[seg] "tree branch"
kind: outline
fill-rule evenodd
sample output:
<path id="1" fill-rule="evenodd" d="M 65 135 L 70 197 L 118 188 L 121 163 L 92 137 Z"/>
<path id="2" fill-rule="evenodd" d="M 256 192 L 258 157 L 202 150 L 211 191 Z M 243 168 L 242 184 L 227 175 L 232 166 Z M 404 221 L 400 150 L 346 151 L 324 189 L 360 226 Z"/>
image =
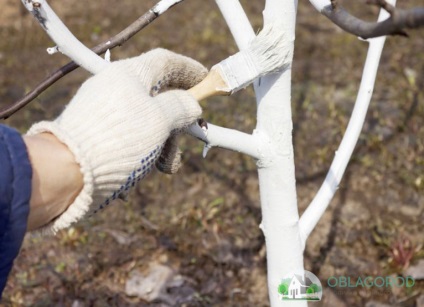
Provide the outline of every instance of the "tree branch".
<path id="1" fill-rule="evenodd" d="M 369 40 L 370 45 L 368 51 L 365 63 L 360 86 L 355 104 L 348 126 L 325 179 L 318 192 L 301 217 L 299 223 L 301 238 L 304 247 L 309 235 L 315 227 L 333 198 L 338 188 L 350 159 L 359 137 L 363 126 L 373 92 L 375 82 L 380 59 L 386 37 L 385 36 Z M 378 21 L 385 20 L 388 16 L 388 11 L 380 10 Z M 391 1 L 395 4 L 395 0 Z"/>
<path id="2" fill-rule="evenodd" d="M 221 127 L 208 123 L 201 119 L 199 122 L 188 127 L 187 132 L 205 143 L 205 147 L 203 153 L 204 158 L 211 147 L 218 147 L 242 153 L 246 154 L 256 159 L 260 159 L 260 150 L 259 141 L 255 134 L 252 135 L 235 130 Z"/>
<path id="3" fill-rule="evenodd" d="M 384 0 L 368 0 L 369 4 L 377 5 L 386 10 L 390 15 L 390 17 L 383 21 L 377 22 L 366 22 L 352 15 L 348 12 L 335 0 L 331 0 L 331 4 L 320 8 L 320 12 L 334 23 L 347 32 L 365 39 L 389 35 L 397 35 L 408 36 L 404 29 L 414 29 L 424 26 L 424 7 L 420 7 L 406 10 L 396 8 L 388 3 Z"/>
<path id="4" fill-rule="evenodd" d="M 240 50 L 246 49 L 250 41 L 255 37 L 255 33 L 239 1 L 240 0 L 215 0 L 234 38 L 239 49 Z"/>
<path id="5" fill-rule="evenodd" d="M 105 53 L 108 49 L 112 49 L 123 44 L 141 30 L 151 23 L 168 9 L 184 0 L 174 0 L 170 2 L 169 0 L 163 0 L 159 2 L 147 12 L 122 31 L 108 40 L 98 45 L 91 50 L 98 55 Z M 80 66 L 73 61 L 71 61 L 54 72 L 29 92 L 22 98 L 11 105 L 1 110 L 0 111 L 0 119 L 6 119 L 13 114 L 25 106 L 37 97 L 57 81 Z"/>
<path id="6" fill-rule="evenodd" d="M 57 49 L 83 67 L 88 71 L 95 74 L 104 69 L 109 63 L 90 50 L 73 35 L 51 8 L 46 0 L 21 0 L 24 5 L 27 9 L 37 20 L 41 26 L 57 45 Z"/>

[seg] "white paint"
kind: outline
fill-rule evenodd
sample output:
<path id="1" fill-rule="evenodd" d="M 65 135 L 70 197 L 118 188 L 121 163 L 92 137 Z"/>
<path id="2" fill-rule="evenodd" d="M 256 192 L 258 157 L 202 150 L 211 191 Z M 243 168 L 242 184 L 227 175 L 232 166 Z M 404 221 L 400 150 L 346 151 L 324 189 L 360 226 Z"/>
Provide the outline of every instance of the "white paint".
<path id="1" fill-rule="evenodd" d="M 248 85 L 258 78 L 263 76 L 271 72 L 277 71 L 290 64 L 291 58 L 291 49 L 287 47 L 287 39 L 283 34 L 282 30 L 272 24 L 268 24 L 264 28 L 249 44 L 248 48 L 241 51 L 216 65 L 214 69 L 219 69 L 220 73 L 228 87 L 222 90 L 232 93 L 246 87 Z"/>
<path id="2" fill-rule="evenodd" d="M 25 0 L 21 0 L 23 4 L 26 8 L 28 11 L 32 12 L 33 8 L 33 6 L 32 2 Z M 44 0 L 40 1 L 37 2 L 40 3 L 41 3 L 41 5 Z"/>
<path id="3" fill-rule="evenodd" d="M 256 87 L 256 93 L 258 104 L 258 110 L 257 115 L 258 121 L 256 129 L 259 133 L 268 136 L 262 140 L 266 143 L 267 149 L 262 152 L 263 157 L 258 162 L 258 168 L 262 214 L 262 230 L 266 239 L 268 286 L 270 306 L 290 306 L 303 307 L 307 306 L 307 301 L 280 301 L 277 290 L 279 283 L 284 276 L 295 271 L 303 271 L 303 247 L 301 243 L 298 223 L 299 218 L 296 191 L 293 147 L 292 142 L 291 85 L 291 64 L 294 45 L 295 28 L 297 1 L 289 0 L 267 0 L 263 13 L 265 26 L 272 23 L 284 31 L 284 46 L 289 52 L 286 59 L 288 64 L 285 70 L 277 74 L 269 75 L 261 78 L 261 84 Z"/>
<path id="4" fill-rule="evenodd" d="M 38 8 L 34 8 L 31 2 L 27 2 L 27 0 L 21 0 L 25 7 L 31 12 L 32 12 L 36 9 L 38 14 L 43 20 L 43 28 L 56 44 L 60 51 L 85 69 L 94 74 L 99 72 L 106 67 L 109 63 L 88 48 L 77 39 L 75 37 L 62 22 L 45 0 L 38 0 L 39 6 Z"/>
<path id="5" fill-rule="evenodd" d="M 249 21 L 245 12 L 240 4 L 239 0 L 215 0 L 230 30 L 240 51 L 248 47 L 250 41 L 255 38 L 255 33 Z"/>
<path id="6" fill-rule="evenodd" d="M 161 0 L 153 7 L 152 11 L 157 14 L 160 15 L 167 11 L 169 8 L 178 3 L 184 0 Z"/>
<path id="7" fill-rule="evenodd" d="M 47 53 L 51 55 L 52 55 L 58 52 L 59 50 L 57 46 L 53 47 L 50 47 L 46 49 Z"/>
<path id="8" fill-rule="evenodd" d="M 205 142 L 209 148 L 207 150 L 213 147 L 218 147 L 227 149 L 243 153 L 257 159 L 259 158 L 259 140 L 256 135 L 252 135 L 235 130 L 221 127 L 208 123 L 207 134 L 198 124 L 194 124 L 187 128 L 187 132 L 191 135 Z"/>
<path id="9" fill-rule="evenodd" d="M 254 39 L 256 35 L 254 30 L 247 17 L 247 16 L 240 3 L 239 0 L 215 0 L 234 38 L 239 50 L 243 50 L 248 48 L 250 42 Z M 252 84 L 256 89 L 257 81 Z"/>
<path id="10" fill-rule="evenodd" d="M 111 54 L 110 49 L 106 49 L 108 50 L 105 52 L 105 59 L 107 62 L 111 62 Z"/>
<path id="11" fill-rule="evenodd" d="M 363 72 L 360 86 L 354 108 L 347 128 L 324 182 L 313 200 L 304 213 L 300 220 L 300 224 L 302 240 L 304 245 L 309 235 L 316 225 L 328 206 L 338 188 L 361 132 L 372 95 L 380 59 L 386 37 L 380 37 L 367 40 L 370 44 Z M 381 9 L 378 22 L 386 19 L 390 16 L 385 10 Z M 396 0 L 390 0 L 390 3 L 395 6 Z"/>
<path id="12" fill-rule="evenodd" d="M 309 0 L 310 2 L 315 8 L 318 12 L 321 12 L 324 7 L 332 4 L 331 3 L 329 0 Z"/>
<path id="13" fill-rule="evenodd" d="M 206 158 L 207 154 L 212 147 L 213 146 L 208 145 L 210 144 L 205 144 L 203 150 L 202 154 L 203 158 Z"/>

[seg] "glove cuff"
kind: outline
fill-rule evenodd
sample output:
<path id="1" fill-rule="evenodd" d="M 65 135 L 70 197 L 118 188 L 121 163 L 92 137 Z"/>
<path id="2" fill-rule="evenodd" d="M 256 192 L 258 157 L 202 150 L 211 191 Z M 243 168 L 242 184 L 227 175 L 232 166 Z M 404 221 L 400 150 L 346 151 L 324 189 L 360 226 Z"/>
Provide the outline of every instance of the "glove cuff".
<path id="1" fill-rule="evenodd" d="M 92 197 L 94 188 L 93 175 L 91 171 L 91 167 L 89 162 L 80 151 L 78 146 L 68 134 L 67 132 L 62 129 L 54 122 L 43 121 L 33 125 L 27 133 L 27 135 L 33 135 L 45 132 L 52 133 L 58 140 L 66 145 L 74 156 L 76 161 L 80 166 L 81 173 L 83 174 L 83 187 L 81 191 L 74 201 L 61 215 L 37 231 L 43 234 L 54 234 L 61 229 L 66 228 L 79 220 L 87 214 L 89 210 L 89 206 L 93 201 Z"/>
<path id="2" fill-rule="evenodd" d="M 153 142 L 146 142 L 142 145 L 138 144 L 136 139 L 129 138 L 128 142 L 133 144 L 132 148 L 127 147 L 126 150 L 119 147 L 114 149 L 109 146 L 103 147 L 101 140 L 93 141 L 92 134 L 71 135 L 72 129 L 62 127 L 63 123 L 57 122 L 45 122 L 35 123 L 28 132 L 28 136 L 44 132 L 52 133 L 69 148 L 80 168 L 83 178 L 83 189 L 72 204 L 59 216 L 40 230 L 44 234 L 50 233 L 54 234 L 61 229 L 66 228 L 85 217 L 93 214 L 107 206 L 117 199 L 123 198 L 130 188 L 150 173 L 156 159 L 161 154 L 162 144 L 167 136 L 157 132 L 156 136 L 160 141 L 158 146 Z M 91 140 L 87 145 L 87 139 Z"/>

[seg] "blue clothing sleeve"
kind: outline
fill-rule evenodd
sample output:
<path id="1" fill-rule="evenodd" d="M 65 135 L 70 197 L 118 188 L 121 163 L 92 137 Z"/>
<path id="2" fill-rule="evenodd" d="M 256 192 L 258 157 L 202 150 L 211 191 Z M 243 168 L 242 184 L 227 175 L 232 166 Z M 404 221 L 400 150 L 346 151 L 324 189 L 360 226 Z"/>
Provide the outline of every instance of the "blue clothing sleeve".
<path id="1" fill-rule="evenodd" d="M 7 280 L 8 275 L 12 267 L 14 260 L 18 254 L 23 241 L 26 230 L 29 211 L 29 204 L 31 193 L 31 188 L 32 170 L 25 144 L 21 136 L 16 130 L 0 125 L 0 300 Z"/>

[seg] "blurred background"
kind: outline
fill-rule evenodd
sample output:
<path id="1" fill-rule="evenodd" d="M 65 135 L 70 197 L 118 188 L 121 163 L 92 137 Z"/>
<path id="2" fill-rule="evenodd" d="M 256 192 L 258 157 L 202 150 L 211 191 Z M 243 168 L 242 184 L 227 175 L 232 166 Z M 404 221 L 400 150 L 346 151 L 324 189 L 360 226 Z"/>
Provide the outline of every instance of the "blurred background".
<path id="1" fill-rule="evenodd" d="M 264 238 L 258 226 L 261 219 L 256 162 L 241 154 L 214 148 L 202 159 L 203 144 L 187 135 L 181 141 L 184 153 L 184 166 L 174 177 L 155 172 L 133 190 L 129 203 L 116 205 L 54 237 L 44 238 L 27 237 L 10 277 L 0 306 L 268 306 Z M 409 31 L 410 38 L 392 37 L 388 39 L 383 55 L 371 106 L 362 135 L 336 196 L 307 243 L 304 268 L 318 276 L 324 287 L 323 301 L 315 306 L 423 306 L 423 281 L 416 280 L 414 288 L 372 289 L 330 289 L 326 280 L 332 276 L 393 276 L 423 273 L 423 260 L 424 162 L 423 90 L 424 80 L 424 31 Z M 314 10 L 308 1 L 299 1 L 293 73 L 292 104 L 299 209 L 302 213 L 314 196 L 323 180 L 346 127 L 355 100 L 368 44 L 343 32 Z M 157 47 L 163 47 L 192 57 L 209 67 L 238 51 L 214 1 L 186 0 L 170 10 L 122 46 L 112 50 L 112 60 L 131 57 Z M 0 109 L 17 100 L 57 68 L 69 61 L 62 54 L 48 55 L 45 49 L 54 45 L 18 0 L 3 0 L 0 15 Z M 56 1 L 50 0 L 50 4 L 75 35 L 88 46 L 92 47 L 114 35 L 151 8 L 156 2 L 150 0 Z M 2 123 L 10 125 L 24 133 L 32 123 L 57 116 L 89 74 L 79 69 L 56 83 L 29 105 Z M 256 107 L 252 87 L 231 97 L 212 98 L 203 103 L 205 119 L 212 123 L 251 133 L 255 127 Z M 261 29 L 264 1 L 242 1 L 256 32 Z M 376 19 L 378 9 L 365 5 L 363 1 L 343 1 L 355 15 L 371 21 Z M 422 0 L 411 0 L 398 3 L 402 7 L 422 6 Z"/>

